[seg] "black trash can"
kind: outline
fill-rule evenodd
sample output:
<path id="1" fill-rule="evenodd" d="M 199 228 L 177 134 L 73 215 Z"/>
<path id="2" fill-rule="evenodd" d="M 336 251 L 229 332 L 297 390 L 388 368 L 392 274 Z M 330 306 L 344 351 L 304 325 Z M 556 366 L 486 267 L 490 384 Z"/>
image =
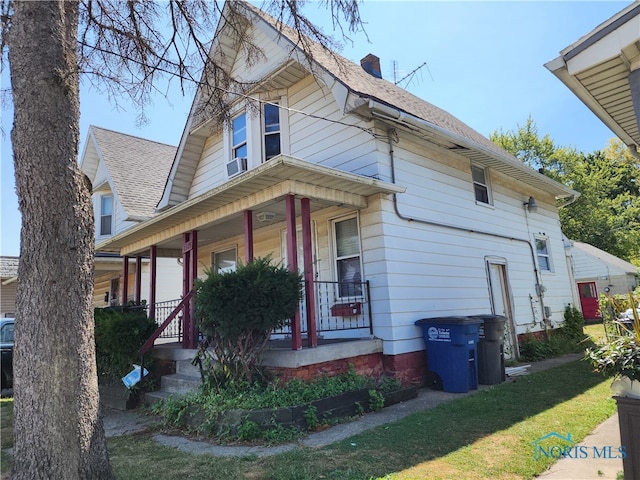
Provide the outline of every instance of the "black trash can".
<path id="1" fill-rule="evenodd" d="M 505 382 L 504 346 L 504 334 L 507 318 L 499 315 L 485 314 L 472 316 L 483 321 L 479 329 L 478 356 L 478 383 L 486 385 L 493 385 Z"/>
<path id="2" fill-rule="evenodd" d="M 458 316 L 460 317 L 442 317 L 422 319 L 415 322 L 416 326 L 421 326 L 426 347 L 427 365 L 428 371 L 433 372 L 439 376 L 442 382 L 443 390 L 447 392 L 460 393 L 467 392 L 471 389 L 477 389 L 478 381 L 477 349 L 479 330 L 482 320 L 474 318 Z"/>

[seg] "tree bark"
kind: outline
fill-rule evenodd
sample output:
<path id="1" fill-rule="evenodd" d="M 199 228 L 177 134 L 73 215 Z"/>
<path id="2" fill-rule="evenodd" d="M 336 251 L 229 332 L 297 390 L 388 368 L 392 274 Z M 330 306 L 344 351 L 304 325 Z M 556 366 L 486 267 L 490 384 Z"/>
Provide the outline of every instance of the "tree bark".
<path id="1" fill-rule="evenodd" d="M 16 305 L 14 372 L 14 455 L 12 479 L 108 479 L 113 477 L 107 454 L 104 432 L 100 417 L 96 368 L 92 301 L 94 237 L 93 214 L 91 194 L 77 165 L 79 134 L 79 84 L 77 52 L 78 2 L 52 1 L 45 2 L 19 1 L 15 3 L 8 43 L 14 106 L 14 123 L 11 135 L 13 146 L 17 194 L 22 215 L 21 248 L 18 274 L 19 280 Z"/>

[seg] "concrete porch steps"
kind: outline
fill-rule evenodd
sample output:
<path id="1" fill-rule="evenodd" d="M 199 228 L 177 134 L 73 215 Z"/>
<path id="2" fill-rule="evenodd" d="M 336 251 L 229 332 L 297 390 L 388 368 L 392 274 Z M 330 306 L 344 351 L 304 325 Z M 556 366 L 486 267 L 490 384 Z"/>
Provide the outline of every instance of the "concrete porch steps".
<path id="1" fill-rule="evenodd" d="M 202 384 L 199 368 L 191 363 L 197 351 L 193 349 L 184 349 L 177 345 L 162 345 L 155 348 L 150 352 L 154 358 L 165 362 L 172 362 L 175 366 L 175 373 L 167 375 L 163 375 L 161 378 L 160 390 L 152 392 L 146 393 L 144 401 L 145 405 L 152 405 L 157 402 L 165 400 L 173 395 L 183 395 L 188 393 L 197 391 Z"/>

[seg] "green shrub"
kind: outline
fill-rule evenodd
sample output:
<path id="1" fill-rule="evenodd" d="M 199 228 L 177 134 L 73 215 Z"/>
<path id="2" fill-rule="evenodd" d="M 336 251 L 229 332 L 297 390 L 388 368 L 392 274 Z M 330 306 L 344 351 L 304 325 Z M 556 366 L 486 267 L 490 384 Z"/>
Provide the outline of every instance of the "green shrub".
<path id="1" fill-rule="evenodd" d="M 131 370 L 134 363 L 139 363 L 138 350 L 153 333 L 157 327 L 154 320 L 148 318 L 144 310 L 137 308 L 132 309 L 122 308 L 97 308 L 94 310 L 95 330 L 96 358 L 99 382 L 104 383 L 112 383 L 117 381 Z"/>
<path id="2" fill-rule="evenodd" d="M 209 338 L 209 345 L 215 354 L 218 364 L 217 378 L 231 379 L 252 381 L 259 372 L 258 363 L 271 333 L 275 329 L 283 327 L 294 314 L 301 298 L 301 276 L 280 265 L 271 265 L 269 257 L 255 260 L 245 265 L 241 265 L 234 271 L 219 273 L 212 270 L 208 272 L 205 280 L 196 280 L 195 308 L 200 328 Z"/>
<path id="3" fill-rule="evenodd" d="M 564 323 L 561 329 L 562 334 L 568 338 L 573 340 L 576 342 L 580 342 L 585 339 L 584 329 L 585 323 L 582 313 L 576 308 L 569 304 L 565 309 L 564 316 Z"/>

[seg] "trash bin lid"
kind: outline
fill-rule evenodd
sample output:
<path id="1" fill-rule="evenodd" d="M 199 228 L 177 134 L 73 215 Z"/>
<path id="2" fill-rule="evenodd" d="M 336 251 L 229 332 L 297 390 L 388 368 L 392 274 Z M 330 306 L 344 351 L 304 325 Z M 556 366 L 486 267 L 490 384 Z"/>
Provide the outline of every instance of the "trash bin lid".
<path id="1" fill-rule="evenodd" d="M 472 315 L 471 317 L 475 318 L 480 319 L 485 323 L 500 323 L 500 322 L 504 323 L 507 321 L 507 317 L 501 315 L 487 314 L 480 314 L 478 315 Z"/>
<path id="2" fill-rule="evenodd" d="M 446 317 L 442 317 L 426 318 L 415 321 L 415 325 L 419 326 L 426 324 L 446 324 L 461 325 L 478 324 L 483 322 L 483 320 L 478 318 L 466 316 L 450 316 Z"/>

